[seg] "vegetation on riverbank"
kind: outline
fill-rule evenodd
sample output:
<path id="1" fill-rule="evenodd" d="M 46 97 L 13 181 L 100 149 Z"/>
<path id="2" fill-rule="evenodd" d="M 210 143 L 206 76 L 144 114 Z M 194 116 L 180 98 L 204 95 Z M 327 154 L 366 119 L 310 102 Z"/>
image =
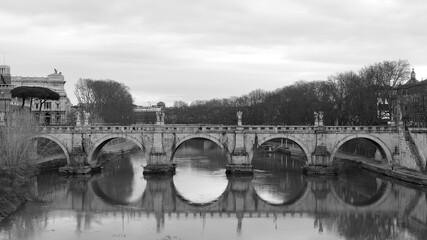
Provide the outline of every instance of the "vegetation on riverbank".
<path id="1" fill-rule="evenodd" d="M 33 158 L 31 158 L 31 154 L 34 154 L 34 147 L 32 139 L 36 133 L 36 122 L 30 114 L 25 112 L 14 112 L 9 115 L 5 126 L 0 126 L 0 221 L 17 209 L 20 205 L 24 203 L 27 196 L 26 194 L 25 187 L 29 182 L 31 177 L 35 175 L 37 171 Z"/>

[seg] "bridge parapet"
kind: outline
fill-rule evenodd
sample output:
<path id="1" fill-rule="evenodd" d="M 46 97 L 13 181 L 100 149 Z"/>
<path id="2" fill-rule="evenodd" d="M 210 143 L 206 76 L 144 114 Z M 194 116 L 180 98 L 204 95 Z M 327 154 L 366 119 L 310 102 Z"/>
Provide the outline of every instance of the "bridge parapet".
<path id="1" fill-rule="evenodd" d="M 186 132 L 190 133 L 201 132 L 230 132 L 241 131 L 247 133 L 314 133 L 319 130 L 321 130 L 326 133 L 350 133 L 354 132 L 363 133 L 373 133 L 394 132 L 398 132 L 398 127 L 394 126 L 326 126 L 322 127 L 308 126 L 297 126 L 275 125 L 246 125 L 242 126 L 232 125 L 230 126 L 222 125 L 152 125 L 121 126 L 109 125 L 93 126 L 89 126 L 81 128 L 77 128 L 73 126 L 45 126 L 39 127 L 39 133 L 58 133 L 81 132 L 101 132 L 122 133 L 145 132 L 152 132 L 156 131 L 169 132 Z"/>
<path id="2" fill-rule="evenodd" d="M 38 128 L 38 132 L 41 133 L 69 133 L 74 132 L 76 131 L 74 126 L 41 126 Z"/>

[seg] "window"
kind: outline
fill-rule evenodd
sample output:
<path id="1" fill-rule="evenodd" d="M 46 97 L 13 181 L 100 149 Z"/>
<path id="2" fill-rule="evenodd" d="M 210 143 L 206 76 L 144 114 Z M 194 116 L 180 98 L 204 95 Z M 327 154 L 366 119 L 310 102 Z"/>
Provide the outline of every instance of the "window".
<path id="1" fill-rule="evenodd" d="M 56 109 L 60 110 L 58 109 L 60 109 L 60 104 L 58 102 L 56 105 Z"/>
<path id="2" fill-rule="evenodd" d="M 44 104 L 44 108 L 47 109 L 51 109 L 51 102 L 47 102 Z"/>

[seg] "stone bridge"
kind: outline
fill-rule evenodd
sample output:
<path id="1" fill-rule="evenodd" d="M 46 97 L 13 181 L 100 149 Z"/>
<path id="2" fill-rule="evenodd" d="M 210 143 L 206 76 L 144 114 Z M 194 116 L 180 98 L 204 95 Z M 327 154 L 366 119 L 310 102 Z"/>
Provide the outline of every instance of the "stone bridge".
<path id="1" fill-rule="evenodd" d="M 174 172 L 173 156 L 176 150 L 181 144 L 190 139 L 199 138 L 210 140 L 225 150 L 228 161 L 227 172 L 252 172 L 252 158 L 257 147 L 266 142 L 273 139 L 288 139 L 299 145 L 305 156 L 305 165 L 323 165 L 330 166 L 339 148 L 345 143 L 351 140 L 361 138 L 367 139 L 376 145 L 381 153 L 384 164 L 397 165 L 421 171 L 425 169 L 425 156 L 420 156 L 420 151 L 413 147 L 409 146 L 407 134 L 402 126 L 268 126 L 236 125 L 232 126 L 218 125 L 145 125 L 123 126 L 87 126 L 74 127 L 68 126 L 46 126 L 40 128 L 35 138 L 45 138 L 57 143 L 64 152 L 68 163 L 72 161 L 75 156 L 83 154 L 85 161 L 92 165 L 97 163 L 99 153 L 103 146 L 113 139 L 122 138 L 132 141 L 146 153 L 147 165 L 144 170 L 145 173 Z M 418 150 L 418 158 L 413 157 L 417 154 Z"/>

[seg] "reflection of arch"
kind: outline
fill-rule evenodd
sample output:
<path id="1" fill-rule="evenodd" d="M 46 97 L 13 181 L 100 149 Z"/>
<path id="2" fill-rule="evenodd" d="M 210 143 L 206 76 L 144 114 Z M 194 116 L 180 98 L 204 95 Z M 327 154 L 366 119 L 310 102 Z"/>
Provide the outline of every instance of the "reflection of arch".
<path id="1" fill-rule="evenodd" d="M 226 150 L 226 149 L 220 141 L 220 140 L 216 138 L 206 134 L 196 134 L 194 135 L 189 135 L 182 138 L 178 140 L 178 141 L 175 145 L 175 147 L 171 155 L 171 159 L 170 160 L 172 161 L 176 151 L 179 147 L 182 144 L 187 141 L 191 139 L 204 139 L 209 140 L 213 142 L 219 146 L 222 149 Z"/>
<path id="2" fill-rule="evenodd" d="M 308 185 L 307 181 L 304 181 L 304 183 L 303 187 L 294 197 L 289 200 L 285 201 L 281 203 L 273 203 L 269 202 L 261 197 L 258 193 L 254 186 L 254 191 L 256 196 L 258 200 L 259 201 L 263 202 L 265 205 L 274 206 L 287 206 L 292 205 L 298 202 L 302 199 L 306 198 L 306 197 L 309 193 L 308 189 Z"/>
<path id="3" fill-rule="evenodd" d="M 141 195 L 136 195 L 139 196 L 136 200 L 130 201 L 126 201 L 114 198 L 105 193 L 99 184 L 98 180 L 99 178 L 96 179 L 92 180 L 91 179 L 90 185 L 89 185 L 96 196 L 97 196 L 105 203 L 111 205 L 116 205 L 125 206 L 134 205 L 135 203 L 139 203 L 143 198 L 144 194 L 147 189 L 145 187 L 143 194 Z"/>
<path id="4" fill-rule="evenodd" d="M 37 135 L 31 138 L 34 140 L 38 138 L 43 138 L 48 139 L 56 143 L 62 150 L 63 151 L 66 158 L 67 164 L 68 166 L 70 163 L 70 159 L 69 154 L 67 149 L 63 144 L 63 143 L 56 138 L 52 136 L 48 135 Z"/>
<path id="5" fill-rule="evenodd" d="M 230 183 L 229 181 L 224 191 L 218 197 L 211 201 L 203 203 L 200 203 L 194 202 L 186 198 L 176 189 L 175 184 L 172 183 L 173 191 L 173 192 L 177 198 L 186 204 L 193 207 L 206 207 L 214 205 L 216 203 L 222 202 L 220 201 L 225 198 L 223 197 L 226 195 L 227 195 Z"/>
<path id="6" fill-rule="evenodd" d="M 92 190 L 95 194 L 97 196 L 104 202 L 111 205 L 117 205 L 126 206 L 130 204 L 129 202 L 122 201 L 111 197 L 104 193 L 104 192 L 100 186 L 99 185 L 98 180 L 94 180 L 93 182 L 92 180 L 90 187 L 91 185 Z"/>
<path id="7" fill-rule="evenodd" d="M 386 185 L 384 189 L 381 189 L 381 195 L 375 195 L 373 200 L 371 204 L 369 201 L 369 205 L 366 205 L 356 206 L 346 202 L 340 198 L 336 192 L 334 187 L 331 188 L 331 193 L 336 200 L 343 206 L 347 209 L 355 210 L 359 211 L 366 210 L 372 210 L 376 208 L 382 203 L 383 203 L 390 194 L 391 192 L 391 185 L 389 182 L 385 182 Z"/>
<path id="8" fill-rule="evenodd" d="M 331 158 L 329 159 L 333 160 L 335 156 L 336 153 L 343 144 L 351 140 L 360 138 L 364 138 L 372 141 L 375 145 L 379 146 L 379 150 L 383 153 L 384 153 L 387 159 L 388 163 L 392 163 L 392 154 L 390 150 L 384 142 L 380 139 L 374 136 L 369 135 L 365 134 L 356 134 L 358 135 L 354 135 L 348 136 L 339 141 L 334 148 L 331 154 Z"/>
<path id="9" fill-rule="evenodd" d="M 224 190 L 218 197 L 211 201 L 203 203 L 197 203 L 190 200 L 184 197 L 177 189 L 174 182 L 172 182 L 172 192 L 178 199 L 182 201 L 186 204 L 193 207 L 205 207 L 215 205 L 213 204 L 221 202 L 222 199 L 225 199 L 225 197 L 228 193 L 230 188 L 230 182 L 232 181 L 228 181 L 226 188 Z"/>
<path id="10" fill-rule="evenodd" d="M 93 144 L 93 146 L 88 154 L 88 158 L 89 162 L 90 163 L 94 161 L 97 161 L 98 155 L 101 150 L 105 145 L 106 144 L 113 139 L 117 138 L 121 138 L 132 141 L 136 145 L 142 150 L 144 150 L 144 146 L 143 145 L 139 140 L 134 138 L 134 137 L 124 134 L 110 134 L 102 138 Z"/>
<path id="11" fill-rule="evenodd" d="M 261 145 L 266 142 L 273 139 L 279 139 L 283 138 L 284 139 L 288 139 L 296 143 L 303 151 L 306 157 L 305 163 L 307 163 L 311 157 L 311 153 L 303 143 L 302 141 L 290 135 L 282 134 L 275 134 L 277 135 L 272 135 L 259 139 L 258 144 L 259 145 Z"/>

